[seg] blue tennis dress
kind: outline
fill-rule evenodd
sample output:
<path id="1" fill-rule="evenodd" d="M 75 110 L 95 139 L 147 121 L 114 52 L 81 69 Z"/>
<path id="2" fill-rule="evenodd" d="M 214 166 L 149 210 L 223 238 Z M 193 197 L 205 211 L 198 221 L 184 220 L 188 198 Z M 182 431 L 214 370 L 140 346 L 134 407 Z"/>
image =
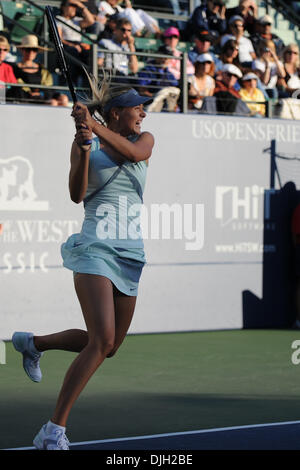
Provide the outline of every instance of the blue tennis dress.
<path id="1" fill-rule="evenodd" d="M 100 143 L 98 138 L 93 138 L 89 166 L 88 188 L 84 201 L 85 215 L 81 231 L 70 236 L 61 247 L 61 252 L 64 266 L 74 272 L 101 275 L 110 279 L 117 289 L 129 296 L 136 296 L 138 291 L 138 285 L 142 270 L 146 262 L 143 241 L 140 224 L 140 215 L 143 202 L 143 193 L 146 179 L 147 165 L 145 161 L 134 163 L 126 161 L 121 164 L 116 163 L 107 153 L 100 149 Z M 128 139 L 134 141 L 137 136 Z"/>

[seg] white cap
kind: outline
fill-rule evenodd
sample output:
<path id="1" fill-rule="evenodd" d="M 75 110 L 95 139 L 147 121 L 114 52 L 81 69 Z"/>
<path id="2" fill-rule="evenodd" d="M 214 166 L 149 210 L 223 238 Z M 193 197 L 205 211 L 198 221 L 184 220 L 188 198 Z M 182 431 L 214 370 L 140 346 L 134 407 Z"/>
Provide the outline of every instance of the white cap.
<path id="1" fill-rule="evenodd" d="M 222 69 L 223 72 L 231 73 L 233 75 L 237 76 L 238 78 L 242 78 L 243 75 L 242 74 L 241 70 L 236 66 L 232 64 L 225 64 Z"/>
<path id="2" fill-rule="evenodd" d="M 258 59 L 255 59 L 252 63 L 252 70 L 259 70 L 261 72 L 265 72 L 266 68 L 265 63 Z"/>
<path id="3" fill-rule="evenodd" d="M 242 17 L 239 15 L 235 15 L 231 17 L 230 17 L 228 21 L 229 26 L 230 25 L 235 22 L 237 21 L 241 21 L 244 25 L 244 21 L 243 17 Z"/>
<path id="4" fill-rule="evenodd" d="M 256 74 L 252 72 L 248 72 L 250 73 L 245 74 L 242 79 L 244 81 L 253 79 L 258 80 L 258 78 Z"/>
<path id="5" fill-rule="evenodd" d="M 267 15 L 265 15 L 263 16 L 258 19 L 258 23 L 262 24 L 266 24 L 268 23 L 273 24 L 273 20 L 271 16 Z"/>
<path id="6" fill-rule="evenodd" d="M 227 41 L 232 40 L 236 40 L 236 37 L 233 35 L 227 34 L 225 35 L 221 38 L 220 43 L 221 48 L 225 45 Z"/>
<path id="7" fill-rule="evenodd" d="M 203 53 L 203 54 L 198 55 L 195 62 L 203 63 L 204 62 L 214 62 L 213 57 L 212 58 L 211 54 L 207 53 Z"/>

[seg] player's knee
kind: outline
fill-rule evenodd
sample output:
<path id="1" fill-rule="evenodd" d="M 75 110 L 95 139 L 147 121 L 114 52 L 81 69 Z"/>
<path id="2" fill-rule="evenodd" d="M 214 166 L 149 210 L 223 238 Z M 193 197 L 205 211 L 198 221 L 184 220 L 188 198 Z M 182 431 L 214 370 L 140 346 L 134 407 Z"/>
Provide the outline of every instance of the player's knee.
<path id="1" fill-rule="evenodd" d="M 109 353 L 108 353 L 106 357 L 109 358 L 113 357 L 116 353 L 118 349 L 119 348 L 115 347 L 114 348 L 113 347 Z"/>
<path id="2" fill-rule="evenodd" d="M 114 342 L 109 339 L 100 338 L 102 339 L 98 341 L 96 340 L 94 341 L 92 346 L 93 348 L 93 353 L 95 356 L 99 356 L 100 358 L 104 356 L 105 357 L 112 351 L 114 346 Z"/>

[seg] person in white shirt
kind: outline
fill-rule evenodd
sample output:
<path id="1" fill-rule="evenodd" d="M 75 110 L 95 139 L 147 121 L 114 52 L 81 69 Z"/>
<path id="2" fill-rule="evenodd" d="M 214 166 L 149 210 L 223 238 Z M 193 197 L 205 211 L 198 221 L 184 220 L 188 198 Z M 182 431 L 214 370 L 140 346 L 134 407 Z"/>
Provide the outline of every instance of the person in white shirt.
<path id="1" fill-rule="evenodd" d="M 104 0 L 99 3 L 99 14 L 112 15 L 118 13 L 119 18 L 127 18 L 130 22 L 132 26 L 132 32 L 134 36 L 142 36 L 144 31 L 144 30 L 153 34 L 160 34 L 160 29 L 157 20 L 155 19 L 143 10 L 140 9 L 136 10 L 132 7 L 132 4 L 130 0 L 125 0 L 125 8 L 122 8 L 119 4 L 120 0 Z"/>
<path id="2" fill-rule="evenodd" d="M 273 98 L 277 98 L 278 94 L 277 85 L 278 79 L 285 78 L 286 74 L 283 63 L 278 59 L 276 52 L 276 47 L 273 41 L 269 40 L 265 41 L 262 41 L 258 49 L 258 59 L 253 61 L 252 68 L 259 77 L 263 86 L 265 89 L 269 97 Z"/>
<path id="3" fill-rule="evenodd" d="M 214 62 L 212 57 L 210 53 L 206 53 L 198 56 L 195 63 L 195 74 L 188 79 L 189 87 L 189 108 L 199 110 L 203 103 L 203 98 L 207 96 L 213 96 L 214 91 L 215 87 L 215 81 L 212 76 L 214 73 Z"/>
<path id="4" fill-rule="evenodd" d="M 244 19 L 237 14 L 229 19 L 229 33 L 223 36 L 222 37 L 220 43 L 221 47 L 230 39 L 234 39 L 237 41 L 239 49 L 239 61 L 243 67 L 251 67 L 252 61 L 256 59 L 255 51 L 252 43 L 250 39 L 244 36 Z"/>
<path id="5" fill-rule="evenodd" d="M 128 76 L 130 73 L 135 74 L 138 70 L 138 62 L 136 54 L 125 55 L 124 52 L 135 52 L 134 38 L 132 35 L 132 27 L 130 22 L 126 18 L 122 18 L 117 21 L 116 29 L 113 34 L 113 39 L 103 39 L 98 42 L 99 49 L 106 49 L 109 51 L 116 51 L 121 53 L 107 53 L 100 51 L 98 53 L 98 67 L 107 69 L 120 76 Z"/>

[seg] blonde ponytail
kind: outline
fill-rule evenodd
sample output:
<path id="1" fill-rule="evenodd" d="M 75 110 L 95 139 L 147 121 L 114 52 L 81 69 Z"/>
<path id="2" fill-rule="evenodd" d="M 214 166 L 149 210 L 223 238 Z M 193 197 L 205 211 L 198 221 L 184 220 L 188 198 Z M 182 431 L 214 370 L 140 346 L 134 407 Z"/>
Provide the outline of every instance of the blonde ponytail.
<path id="1" fill-rule="evenodd" d="M 107 72 L 103 71 L 103 76 L 102 80 L 100 84 L 97 78 L 90 74 L 86 71 L 88 78 L 93 97 L 92 101 L 88 102 L 87 105 L 91 115 L 96 119 L 100 121 L 102 124 L 107 125 L 109 120 L 109 112 L 105 112 L 105 107 L 108 102 L 112 99 L 124 93 L 128 92 L 131 88 L 130 86 L 122 85 L 111 85 L 111 76 Z"/>

